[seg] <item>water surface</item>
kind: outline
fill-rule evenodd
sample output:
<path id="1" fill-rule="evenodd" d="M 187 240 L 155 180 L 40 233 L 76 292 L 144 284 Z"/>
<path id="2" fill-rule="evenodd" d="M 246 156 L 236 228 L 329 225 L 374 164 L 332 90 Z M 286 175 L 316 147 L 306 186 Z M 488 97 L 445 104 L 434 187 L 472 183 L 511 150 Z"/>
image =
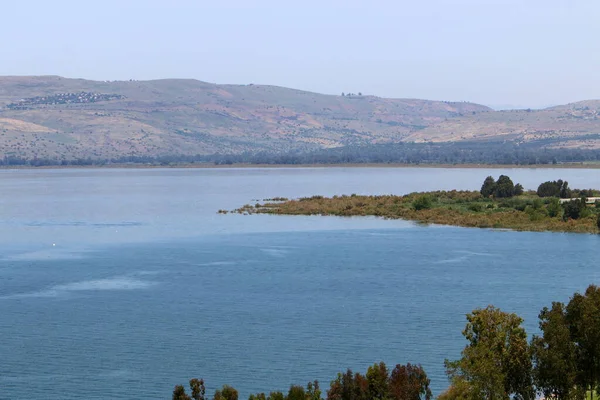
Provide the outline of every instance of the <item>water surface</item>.
<path id="1" fill-rule="evenodd" d="M 359 218 L 218 215 L 216 211 L 275 196 L 296 197 L 317 194 L 393 194 L 439 189 L 476 189 L 488 174 L 499 175 L 500 170 L 377 168 L 316 168 L 312 169 L 108 170 L 0 170 L 0 398 L 23 398 L 24 393 L 34 398 L 61 399 L 86 397 L 92 399 L 169 398 L 173 386 L 194 377 L 204 377 L 211 391 L 227 382 L 240 390 L 241 399 L 256 391 L 284 390 L 291 384 L 318 379 L 326 386 L 335 373 L 349 367 L 363 372 L 374 361 L 423 363 L 437 393 L 447 385 L 443 372 L 443 359 L 457 357 L 464 344 L 461 334 L 465 313 L 491 303 L 525 317 L 527 330 L 535 332 L 539 309 L 554 300 L 566 301 L 573 292 L 599 280 L 597 251 L 600 240 L 596 235 L 516 232 L 416 225 L 410 222 Z M 502 171 L 531 189 L 543 180 L 563 178 L 574 187 L 600 187 L 600 173 L 595 170 L 517 170 Z"/>

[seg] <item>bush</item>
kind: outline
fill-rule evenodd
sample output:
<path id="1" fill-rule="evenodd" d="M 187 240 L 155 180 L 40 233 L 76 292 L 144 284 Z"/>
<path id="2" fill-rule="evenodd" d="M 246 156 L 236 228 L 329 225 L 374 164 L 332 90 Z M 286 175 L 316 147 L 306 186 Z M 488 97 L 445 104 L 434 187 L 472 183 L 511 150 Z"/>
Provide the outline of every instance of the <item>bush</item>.
<path id="1" fill-rule="evenodd" d="M 563 218 L 564 220 L 573 219 L 575 220 L 585 216 L 589 215 L 589 210 L 587 210 L 585 200 L 583 199 L 574 199 L 563 204 L 563 211 L 564 209 Z"/>
<path id="2" fill-rule="evenodd" d="M 530 220 L 533 221 L 538 221 L 542 219 L 544 215 L 542 211 L 538 209 L 536 209 L 532 206 L 527 206 L 524 211 L 528 215 Z"/>
<path id="3" fill-rule="evenodd" d="M 418 211 L 432 208 L 433 202 L 431 196 L 427 195 L 425 195 L 418 197 L 413 203 L 413 205 L 414 209 Z"/>
<path id="4" fill-rule="evenodd" d="M 518 183 L 518 184 L 515 185 L 514 190 L 514 194 L 515 196 L 519 196 L 523 194 L 524 193 L 524 189 L 522 185 Z"/>
<path id="5" fill-rule="evenodd" d="M 548 203 L 547 210 L 549 216 L 553 218 L 561 216 L 563 209 L 558 198 L 551 198 L 550 202 Z"/>
<path id="6" fill-rule="evenodd" d="M 475 203 L 468 205 L 468 209 L 471 211 L 477 212 L 481 212 L 483 209 L 483 205 L 481 204 Z"/>

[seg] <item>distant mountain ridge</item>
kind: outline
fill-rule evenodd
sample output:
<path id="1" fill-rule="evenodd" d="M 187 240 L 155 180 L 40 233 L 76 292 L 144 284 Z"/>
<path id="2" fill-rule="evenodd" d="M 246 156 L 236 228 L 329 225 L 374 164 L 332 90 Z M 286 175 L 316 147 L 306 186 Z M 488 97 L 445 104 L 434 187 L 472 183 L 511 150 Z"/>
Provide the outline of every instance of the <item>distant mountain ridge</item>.
<path id="1" fill-rule="evenodd" d="M 600 132 L 598 119 L 599 101 L 591 101 L 536 111 L 494 111 L 488 107 L 474 103 L 433 101 L 414 99 L 388 99 L 363 95 L 333 96 L 274 86 L 256 85 L 222 85 L 193 80 L 176 79 L 145 81 L 95 81 L 48 76 L 31 77 L 0 77 L 0 157 L 18 157 L 28 159 L 107 159 L 132 156 L 157 157 L 165 155 L 228 154 L 263 151 L 277 153 L 292 151 L 307 151 L 327 148 L 401 142 L 455 142 L 465 140 L 485 140 L 501 138 L 518 141 L 549 138 L 548 146 L 600 146 L 600 141 L 581 138 Z"/>

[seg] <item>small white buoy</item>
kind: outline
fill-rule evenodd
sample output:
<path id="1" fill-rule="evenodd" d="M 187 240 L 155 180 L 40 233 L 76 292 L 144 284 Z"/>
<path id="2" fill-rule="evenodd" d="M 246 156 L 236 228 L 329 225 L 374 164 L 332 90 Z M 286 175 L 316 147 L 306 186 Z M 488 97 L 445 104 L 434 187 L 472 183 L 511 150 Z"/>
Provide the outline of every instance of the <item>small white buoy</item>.
<path id="1" fill-rule="evenodd" d="M 56 246 L 55 242 L 54 244 L 53 242 L 52 246 Z"/>

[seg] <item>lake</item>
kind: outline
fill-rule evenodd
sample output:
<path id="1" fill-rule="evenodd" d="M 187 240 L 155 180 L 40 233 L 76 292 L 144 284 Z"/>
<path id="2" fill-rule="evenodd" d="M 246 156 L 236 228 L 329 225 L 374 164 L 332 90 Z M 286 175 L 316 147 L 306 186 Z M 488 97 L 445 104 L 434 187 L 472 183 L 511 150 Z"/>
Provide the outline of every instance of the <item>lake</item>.
<path id="1" fill-rule="evenodd" d="M 418 225 L 407 221 L 355 218 L 217 214 L 218 209 L 231 209 L 266 198 L 345 194 L 393 194 L 442 189 L 478 189 L 487 175 L 507 174 L 530 190 L 543 181 L 563 178 L 573 187 L 600 188 L 600 170 L 568 169 L 315 168 L 231 169 L 114 169 L 0 170 L 0 399 L 38 398 L 49 399 L 170 399 L 173 387 L 195 377 L 205 378 L 209 395 L 225 383 L 238 388 L 242 400 L 255 391 L 287 390 L 291 383 L 302 384 L 318 378 L 325 390 L 337 372 L 350 368 L 363 373 L 372 362 L 423 364 L 437 394 L 447 386 L 442 361 L 457 358 L 466 341 L 461 336 L 466 313 L 490 303 L 523 316 L 528 333 L 536 332 L 538 310 L 554 301 L 567 301 L 572 294 L 600 281 L 598 262 L 599 235 L 518 232 Z"/>

